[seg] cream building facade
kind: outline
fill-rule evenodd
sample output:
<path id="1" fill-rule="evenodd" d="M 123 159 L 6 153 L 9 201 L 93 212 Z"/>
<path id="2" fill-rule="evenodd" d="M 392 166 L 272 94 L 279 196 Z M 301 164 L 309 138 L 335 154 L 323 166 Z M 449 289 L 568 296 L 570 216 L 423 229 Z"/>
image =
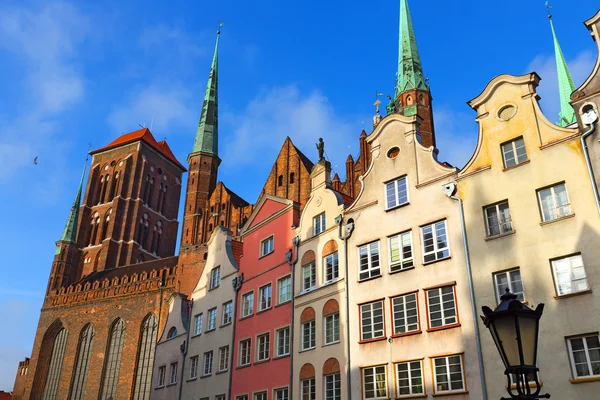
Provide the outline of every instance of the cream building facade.
<path id="1" fill-rule="evenodd" d="M 538 357 L 539 379 L 543 383 L 542 391 L 560 399 L 590 399 L 599 397 L 600 382 L 596 382 L 600 373 L 599 342 L 600 319 L 595 311 L 600 309 L 600 295 L 591 289 L 600 282 L 600 222 L 582 151 L 579 130 L 560 127 L 549 122 L 538 107 L 536 90 L 540 78 L 534 73 L 521 76 L 500 75 L 492 80 L 481 94 L 468 103 L 477 113 L 479 136 L 477 147 L 471 159 L 458 175 L 458 192 L 464 203 L 465 216 L 478 310 L 485 305 L 495 308 L 501 295 L 507 287 L 532 308 L 543 302 L 546 306 L 540 324 Z M 490 334 L 482 331 L 482 343 L 489 398 L 497 398 L 506 394 L 504 368 Z"/>
<path id="2" fill-rule="evenodd" d="M 457 399 L 482 399 L 482 393 L 474 328 L 458 204 L 443 193 L 442 185 L 454 181 L 456 170 L 436 161 L 434 147 L 426 148 L 419 143 L 420 117 L 393 114 L 384 118 L 366 139 L 371 146 L 372 162 L 362 178 L 361 190 L 355 201 L 346 211 L 345 216 L 354 220 L 356 229 L 348 241 L 350 312 L 349 316 L 352 387 L 352 399 L 377 399 L 423 397 L 450 395 Z"/>
<path id="3" fill-rule="evenodd" d="M 352 200 L 331 189 L 331 164 L 323 160 L 315 165 L 311 173 L 312 187 L 311 195 L 304 208 L 296 232 L 299 239 L 298 258 L 294 273 L 294 310 L 293 371 L 292 375 L 294 384 L 293 398 L 322 400 L 347 398 L 347 355 L 346 314 L 345 265 L 344 242 L 339 236 L 345 237 L 345 232 L 340 232 L 342 221 L 335 218 L 342 215 L 346 204 Z M 314 397 L 304 397 L 314 392 Z"/>

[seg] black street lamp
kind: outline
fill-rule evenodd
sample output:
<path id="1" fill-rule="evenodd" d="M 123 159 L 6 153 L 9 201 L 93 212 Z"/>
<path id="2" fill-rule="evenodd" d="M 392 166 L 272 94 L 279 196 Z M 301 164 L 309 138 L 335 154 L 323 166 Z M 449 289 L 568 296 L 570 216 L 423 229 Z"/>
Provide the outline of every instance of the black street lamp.
<path id="1" fill-rule="evenodd" d="M 481 317 L 485 325 L 489 330 L 496 345 L 506 369 L 505 373 L 508 383 L 507 390 L 511 398 L 503 398 L 500 400 L 530 400 L 542 398 L 550 398 L 549 394 L 540 395 L 541 386 L 538 379 L 536 366 L 538 345 L 539 321 L 543 312 L 544 304 L 539 304 L 534 311 L 517 299 L 517 295 L 511 293 L 507 287 L 505 294 L 501 296 L 501 302 L 494 311 L 485 305 L 482 309 L 485 316 Z"/>

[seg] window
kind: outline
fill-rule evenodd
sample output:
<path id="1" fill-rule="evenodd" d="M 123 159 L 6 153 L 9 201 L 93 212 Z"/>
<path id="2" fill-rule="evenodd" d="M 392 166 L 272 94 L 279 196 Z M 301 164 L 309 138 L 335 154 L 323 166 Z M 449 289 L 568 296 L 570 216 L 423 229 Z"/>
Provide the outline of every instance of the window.
<path id="1" fill-rule="evenodd" d="M 361 333 L 361 340 L 368 340 L 383 337 L 385 333 L 384 330 L 383 300 L 360 305 Z"/>
<path id="2" fill-rule="evenodd" d="M 379 248 L 379 241 L 368 244 L 359 247 L 359 280 L 363 280 L 378 276 L 380 276 Z"/>
<path id="3" fill-rule="evenodd" d="M 288 388 L 283 388 L 279 389 L 275 389 L 274 394 L 275 392 L 275 400 L 289 400 L 289 393 Z"/>
<path id="4" fill-rule="evenodd" d="M 429 225 L 421 227 L 423 246 L 423 255 L 425 263 L 434 261 L 449 257 L 450 256 L 449 247 L 447 239 L 446 226 L 446 220 Z"/>
<path id="5" fill-rule="evenodd" d="M 253 313 L 253 304 L 254 296 L 253 292 L 249 292 L 251 293 L 244 294 L 242 297 L 242 317 L 246 317 L 252 315 Z"/>
<path id="6" fill-rule="evenodd" d="M 404 362 L 395 364 L 396 368 L 397 386 L 397 395 L 398 397 L 424 394 L 423 375 L 422 360 L 414 360 L 416 361 Z"/>
<path id="7" fill-rule="evenodd" d="M 166 366 L 160 366 L 159 369 L 158 380 L 157 387 L 163 387 L 165 384 Z"/>
<path id="8" fill-rule="evenodd" d="M 154 362 L 155 348 L 157 336 L 158 326 L 156 317 L 152 314 L 146 317 L 142 323 L 142 330 L 138 350 L 138 358 L 135 376 L 135 384 L 134 388 L 133 399 L 149 399 L 151 390 L 151 379 Z"/>
<path id="9" fill-rule="evenodd" d="M 551 261 L 557 294 L 560 296 L 585 291 L 589 289 L 586 274 L 581 255 L 575 255 Z"/>
<path id="10" fill-rule="evenodd" d="M 503 157 L 504 165 L 505 169 L 516 165 L 522 163 L 527 160 L 527 156 L 523 138 L 521 137 L 501 145 Z"/>
<path id="11" fill-rule="evenodd" d="M 65 352 L 68 336 L 68 331 L 62 327 L 62 324 L 58 323 L 58 328 L 60 329 L 54 338 L 52 346 L 50 359 L 48 365 L 48 369 L 46 383 L 43 395 L 44 399 L 52 400 L 56 399 L 57 395 Z M 53 325 L 48 330 L 52 329 Z"/>
<path id="12" fill-rule="evenodd" d="M 427 290 L 428 308 L 428 313 L 430 328 L 434 328 L 456 324 L 458 322 L 456 314 L 456 307 L 454 291 L 454 286 L 445 286 L 445 287 Z"/>
<path id="13" fill-rule="evenodd" d="M 434 391 L 436 394 L 443 393 L 457 392 L 465 390 L 462 359 L 461 355 L 450 356 L 435 358 L 433 359 L 434 369 Z"/>
<path id="14" fill-rule="evenodd" d="M 508 201 L 505 201 L 497 204 L 485 207 L 484 210 L 487 233 L 488 236 L 493 236 L 513 231 L 510 212 Z"/>
<path id="15" fill-rule="evenodd" d="M 324 377 L 325 383 L 325 400 L 341 400 L 341 380 L 339 372 L 334 374 L 327 375 Z"/>
<path id="16" fill-rule="evenodd" d="M 229 346 L 224 346 L 219 349 L 219 365 L 218 370 L 219 372 L 226 371 L 228 370 L 229 360 Z"/>
<path id="17" fill-rule="evenodd" d="M 203 376 L 212 375 L 213 352 L 211 351 L 204 353 L 204 359 Z"/>
<path id="18" fill-rule="evenodd" d="M 395 272 L 411 268 L 413 267 L 413 260 L 412 243 L 411 230 L 391 237 L 389 239 L 390 272 Z"/>
<path id="19" fill-rule="evenodd" d="M 290 328 L 286 327 L 277 331 L 276 334 L 277 345 L 276 350 L 276 356 L 282 356 L 290 354 Z"/>
<path id="20" fill-rule="evenodd" d="M 314 378 L 305 379 L 301 381 L 301 400 L 315 400 L 316 398 L 316 391 L 315 378 L 313 377 Z"/>
<path id="21" fill-rule="evenodd" d="M 240 396 L 236 396 L 236 400 L 248 400 L 248 396 L 246 395 L 242 395 Z"/>
<path id="22" fill-rule="evenodd" d="M 508 271 L 498 272 L 493 275 L 497 301 L 498 305 L 501 301 L 500 298 L 505 292 L 508 287 L 511 293 L 516 294 L 519 301 L 524 302 L 524 294 L 520 272 L 519 268 Z"/>
<path id="23" fill-rule="evenodd" d="M 79 340 L 76 362 L 71 392 L 70 400 L 82 400 L 84 395 L 88 372 L 91 350 L 93 343 L 93 339 L 95 335 L 95 328 L 89 323 L 81 332 Z M 21 375 L 24 375 L 25 367 L 21 371 Z"/>
<path id="24" fill-rule="evenodd" d="M 217 288 L 220 284 L 220 267 L 217 267 L 211 270 L 210 278 L 209 289 L 210 290 Z"/>
<path id="25" fill-rule="evenodd" d="M 338 256 L 337 252 L 329 255 L 324 258 L 324 275 L 325 273 L 324 282 L 331 282 L 339 277 Z"/>
<path id="26" fill-rule="evenodd" d="M 267 400 L 267 392 L 262 392 L 258 393 L 255 393 L 254 396 L 254 400 Z"/>
<path id="27" fill-rule="evenodd" d="M 197 378 L 198 368 L 198 356 L 195 356 L 190 358 L 190 379 L 194 379 Z"/>
<path id="28" fill-rule="evenodd" d="M 574 378 L 579 378 L 595 376 L 600 376 L 600 342 L 598 334 L 588 336 L 573 338 L 567 340 L 571 364 Z"/>
<path id="29" fill-rule="evenodd" d="M 210 331 L 216 329 L 216 325 L 217 309 L 215 308 L 208 310 L 208 320 L 207 331 Z"/>
<path id="30" fill-rule="evenodd" d="M 281 304 L 290 300 L 291 300 L 291 279 L 290 275 L 285 277 L 278 280 L 278 304 Z"/>
<path id="31" fill-rule="evenodd" d="M 386 209 L 388 209 L 401 205 L 408 203 L 408 198 L 407 177 L 405 176 L 396 180 L 389 182 L 385 184 L 386 198 Z"/>
<path id="32" fill-rule="evenodd" d="M 269 359 L 269 350 L 270 344 L 269 337 L 269 333 L 265 333 L 267 334 L 259 335 L 257 338 L 257 361 L 264 361 Z"/>
<path id="33" fill-rule="evenodd" d="M 167 339 L 169 339 L 173 338 L 177 336 L 177 331 L 176 327 L 171 327 L 168 332 L 167 337 Z"/>
<path id="34" fill-rule="evenodd" d="M 200 335 L 202 332 L 203 314 L 199 314 L 195 316 L 194 333 L 194 335 Z"/>
<path id="35" fill-rule="evenodd" d="M 272 286 L 269 282 L 269 284 L 264 286 L 259 289 L 260 302 L 259 303 L 259 311 L 263 311 L 270 308 L 271 307 L 272 299 Z"/>
<path id="36" fill-rule="evenodd" d="M 226 325 L 230 323 L 231 323 L 233 314 L 232 305 L 232 301 L 223 304 L 222 311 L 222 325 Z"/>
<path id="37" fill-rule="evenodd" d="M 399 335 L 407 333 L 420 331 L 418 311 L 417 293 L 412 293 L 410 294 L 402 295 L 391 299 L 393 315 L 393 335 Z"/>
<path id="38" fill-rule="evenodd" d="M 325 218 L 325 214 L 324 212 L 320 214 L 313 218 L 313 229 L 314 227 L 313 233 L 315 236 L 318 235 L 324 231 L 325 231 L 326 227 Z"/>
<path id="39" fill-rule="evenodd" d="M 170 375 L 169 384 L 176 384 L 177 380 L 177 375 L 178 363 L 176 362 L 170 364 Z"/>
<path id="40" fill-rule="evenodd" d="M 363 390 L 363 399 L 383 399 L 388 398 L 387 389 L 386 366 L 382 365 L 383 366 L 370 367 L 362 369 Z"/>
<path id="41" fill-rule="evenodd" d="M 335 314 L 328 315 L 324 317 L 324 323 L 325 327 L 324 336 L 324 344 L 330 344 L 334 343 L 339 342 L 340 338 L 339 313 L 333 313 Z"/>
<path id="42" fill-rule="evenodd" d="M 570 201 L 569 200 L 565 184 L 563 183 L 544 189 L 537 191 L 538 198 L 542 214 L 543 221 L 551 221 L 566 216 L 571 215 Z"/>
<path id="43" fill-rule="evenodd" d="M 215 398 L 215 400 L 225 400 L 226 396 L 223 394 L 221 395 L 217 395 Z"/>
<path id="44" fill-rule="evenodd" d="M 301 349 L 302 351 L 309 350 L 315 348 L 316 344 L 315 324 L 315 320 L 311 320 L 306 322 L 302 324 L 302 332 L 301 337 L 302 335 Z"/>
<path id="45" fill-rule="evenodd" d="M 313 289 L 316 285 L 316 269 L 315 264 L 316 263 L 312 262 L 302 267 L 303 275 L 303 291 Z"/>
<path id="46" fill-rule="evenodd" d="M 274 238 L 275 237 L 271 236 L 270 237 L 261 241 L 261 256 L 264 256 L 274 251 Z"/>
<path id="47" fill-rule="evenodd" d="M 248 339 L 240 342 L 239 361 L 239 365 L 242 366 L 250 364 L 250 357 L 251 341 L 252 340 Z"/>
<path id="48" fill-rule="evenodd" d="M 101 398 L 105 398 L 114 397 L 117 392 L 117 386 L 124 340 L 125 327 L 123 319 L 118 319 L 112 325 L 109 341 L 109 347 L 106 353 L 105 365 L 102 378 L 102 387 Z"/>

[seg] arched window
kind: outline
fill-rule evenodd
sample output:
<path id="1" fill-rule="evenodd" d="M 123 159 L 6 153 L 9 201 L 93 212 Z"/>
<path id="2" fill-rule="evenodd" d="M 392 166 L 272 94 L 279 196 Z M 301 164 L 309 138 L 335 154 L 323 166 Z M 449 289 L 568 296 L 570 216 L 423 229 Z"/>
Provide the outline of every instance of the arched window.
<path id="1" fill-rule="evenodd" d="M 84 398 L 85 388 L 89 366 L 90 357 L 95 331 L 92 325 L 90 324 L 85 326 L 80 335 L 75 368 L 72 382 L 70 400 L 83 400 Z"/>
<path id="2" fill-rule="evenodd" d="M 167 193 L 167 185 L 165 184 L 163 188 L 162 197 L 163 195 L 162 203 L 161 201 L 160 213 L 164 215 L 164 210 L 166 201 Z"/>
<path id="3" fill-rule="evenodd" d="M 154 184 L 154 178 L 152 177 L 149 182 L 148 197 L 147 195 L 146 203 L 148 207 L 151 207 L 152 198 L 153 194 Z"/>
<path id="4" fill-rule="evenodd" d="M 106 174 L 104 177 L 104 184 L 102 187 L 102 191 L 100 197 L 100 203 L 104 203 L 106 202 L 105 195 L 106 197 L 107 188 L 109 184 L 109 174 Z"/>
<path id="5" fill-rule="evenodd" d="M 161 182 L 159 186 L 158 198 L 157 205 L 157 211 L 160 211 L 162 207 L 163 195 L 163 183 Z"/>
<path id="6" fill-rule="evenodd" d="M 103 190 L 104 184 L 104 178 L 103 174 L 100 178 L 99 186 L 96 195 L 96 199 L 95 203 L 98 204 L 100 204 L 101 203 L 102 195 L 101 195 Z"/>
<path id="7" fill-rule="evenodd" d="M 103 228 L 103 238 L 105 239 L 109 237 L 109 233 L 108 230 L 110 221 L 110 217 L 112 213 L 112 209 L 109 209 L 106 214 L 105 216 Z"/>
<path id="8" fill-rule="evenodd" d="M 424 105 L 425 103 L 423 94 L 420 94 L 419 97 L 419 104 Z"/>
<path id="9" fill-rule="evenodd" d="M 102 376 L 101 394 L 100 399 L 105 400 L 113 399 L 116 395 L 119 376 L 119 372 L 123 346 L 125 329 L 123 320 L 117 319 L 112 325 L 110 330 L 109 343 L 106 353 L 106 359 Z"/>
<path id="10" fill-rule="evenodd" d="M 158 253 L 162 232 L 162 222 L 158 221 L 156 225 L 155 225 L 153 229 L 153 233 L 150 251 L 154 253 Z"/>
<path id="11" fill-rule="evenodd" d="M 142 218 L 140 218 L 140 225 L 139 227 L 137 241 L 139 245 L 143 248 L 145 248 L 145 246 L 148 234 L 149 228 L 148 214 L 144 213 Z"/>
<path id="12" fill-rule="evenodd" d="M 96 272 L 98 270 L 100 255 L 101 255 L 101 251 L 99 252 L 98 252 L 95 258 L 93 268 L 93 272 Z"/>
<path id="13" fill-rule="evenodd" d="M 412 96 L 408 95 L 410 96 L 407 96 L 406 101 L 407 105 L 411 105 L 413 104 L 413 100 Z"/>
<path id="14" fill-rule="evenodd" d="M 282 186 L 283 184 L 283 175 L 280 175 L 278 178 L 278 186 Z"/>
<path id="15" fill-rule="evenodd" d="M 61 323 L 61 329 L 56 335 L 52 346 L 52 350 L 44 392 L 42 398 L 45 400 L 52 400 L 56 399 L 62 370 L 63 361 L 65 353 L 68 335 L 67 330 L 63 328 Z"/>
<path id="16" fill-rule="evenodd" d="M 168 330 L 167 339 L 175 338 L 173 337 L 177 336 L 177 328 L 175 327 L 171 327 L 169 331 Z"/>
<path id="17" fill-rule="evenodd" d="M 109 196 L 109 200 L 110 200 L 114 199 L 115 195 L 118 190 L 119 176 L 119 172 L 115 172 L 113 175 L 113 179 L 112 181 L 111 188 Z"/>
<path id="18" fill-rule="evenodd" d="M 91 246 L 96 244 L 96 243 L 98 232 L 100 221 L 100 219 L 97 212 L 95 212 L 92 216 L 90 223 L 90 234 L 89 245 Z"/>
<path id="19" fill-rule="evenodd" d="M 135 383 L 133 397 L 134 400 L 148 400 L 150 397 L 152 372 L 153 368 L 157 331 L 158 328 L 155 316 L 151 314 L 145 318 L 142 324 L 138 354 L 138 360 L 135 377 Z"/>
<path id="20" fill-rule="evenodd" d="M 295 182 L 295 173 L 293 172 L 290 173 L 290 177 L 289 181 L 291 185 L 292 184 Z"/>
<path id="21" fill-rule="evenodd" d="M 147 202 L 148 191 L 150 183 L 150 175 L 148 174 L 145 179 L 143 192 L 142 193 L 142 201 Z"/>

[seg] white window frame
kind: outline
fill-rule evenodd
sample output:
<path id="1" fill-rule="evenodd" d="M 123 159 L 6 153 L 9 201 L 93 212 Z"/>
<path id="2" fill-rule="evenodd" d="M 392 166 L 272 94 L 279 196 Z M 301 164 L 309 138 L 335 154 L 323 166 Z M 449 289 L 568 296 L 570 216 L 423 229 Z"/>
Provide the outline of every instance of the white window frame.
<path id="1" fill-rule="evenodd" d="M 268 395 L 266 391 L 262 391 L 264 392 L 260 392 L 254 393 L 253 398 L 255 400 L 266 400 L 268 399 Z"/>
<path id="2" fill-rule="evenodd" d="M 411 360 L 394 363 L 394 367 L 396 374 L 396 380 L 395 384 L 396 388 L 397 398 L 402 398 L 411 397 L 419 395 L 424 396 L 426 393 L 425 387 L 424 370 L 423 359 L 419 360 Z M 407 369 L 406 371 L 408 375 L 408 386 L 402 386 L 409 389 L 410 393 L 402 394 L 400 392 L 400 373 L 399 369 L 401 365 L 406 365 Z M 420 392 L 414 387 L 419 385 L 413 385 L 413 381 L 419 377 L 421 381 L 421 390 Z M 412 368 L 414 363 L 419 363 L 419 370 L 417 373 L 416 368 Z"/>
<path id="3" fill-rule="evenodd" d="M 166 376 L 166 365 L 164 365 L 159 367 L 159 373 L 158 378 L 157 387 L 163 387 L 165 386 Z"/>
<path id="4" fill-rule="evenodd" d="M 323 270 L 324 274 L 323 281 L 325 283 L 333 282 L 339 278 L 339 256 L 337 251 L 323 257 Z M 328 275 L 332 275 L 330 279 L 328 279 Z"/>
<path id="5" fill-rule="evenodd" d="M 503 162 L 503 165 L 505 169 L 514 167 L 528 160 L 528 157 L 524 140 L 522 136 L 513 139 L 513 140 L 501 144 L 501 150 Z M 514 156 L 514 160 L 515 164 L 510 166 L 507 165 L 505 146 L 510 146 L 510 150 L 512 150 Z M 516 142 L 519 140 L 523 141 L 523 146 L 522 146 L 525 150 L 525 159 L 520 161 L 517 153 L 517 149 Z"/>
<path id="6" fill-rule="evenodd" d="M 570 199 L 568 191 L 565 182 L 561 182 L 545 188 L 539 189 L 536 192 L 539 207 L 543 223 L 546 222 L 555 220 L 572 215 L 572 210 L 570 206 Z M 550 218 L 545 218 L 544 208 L 541 195 L 543 191 L 544 192 L 550 190 L 552 203 L 548 211 L 548 212 L 552 211 L 554 213 L 554 217 L 550 216 Z M 555 192 L 556 187 L 557 188 L 561 186 L 564 186 L 564 191 L 566 195 L 567 199 L 567 203 L 559 206 L 557 200 L 557 196 Z M 562 211 L 557 211 L 560 209 Z"/>
<path id="7" fill-rule="evenodd" d="M 518 267 L 512 269 L 493 273 L 493 280 L 497 303 L 499 304 L 501 301 L 500 297 L 505 293 L 505 290 L 502 290 L 498 281 L 498 278 L 502 276 L 506 277 L 509 289 L 511 293 L 521 297 L 519 300 L 523 302 L 525 301 L 523 280 L 521 275 L 520 268 Z M 518 271 L 521 284 L 522 291 L 516 291 L 511 278 L 511 273 L 513 273 Z"/>
<path id="8" fill-rule="evenodd" d="M 551 264 L 555 288 L 557 296 L 563 296 L 590 291 L 590 286 L 587 277 L 587 273 L 583 261 L 582 254 L 574 254 L 567 256 L 558 258 L 551 260 Z M 564 261 L 568 261 L 568 273 L 570 278 L 569 283 L 571 290 L 567 293 L 561 293 L 561 284 L 565 284 L 568 282 L 559 282 L 559 279 L 556 268 L 558 263 Z M 581 267 L 580 267 L 583 272 L 583 277 L 576 278 L 574 274 L 574 269 L 580 266 L 573 266 L 575 260 L 579 260 Z M 580 290 L 573 290 L 574 282 L 581 282 L 585 281 L 585 288 Z"/>
<path id="9" fill-rule="evenodd" d="M 384 186 L 384 196 L 386 204 L 386 211 L 409 203 L 410 201 L 409 197 L 408 180 L 406 175 L 385 183 Z M 394 203 L 390 205 L 390 200 L 388 196 L 388 187 L 392 186 L 394 199 Z M 400 192 L 402 188 L 406 193 L 406 199 L 400 199 Z M 404 188 L 398 187 L 403 183 Z M 400 200 L 404 200 L 401 203 Z"/>
<path id="10" fill-rule="evenodd" d="M 291 279 L 291 275 L 287 275 L 287 276 L 280 278 L 277 280 L 277 284 L 278 304 L 282 304 L 286 302 L 291 301 L 292 294 Z M 283 285 L 281 284 L 285 281 L 287 281 L 287 290 L 286 294 L 287 294 L 286 298 L 282 301 L 282 296 L 283 290 L 282 292 Z"/>
<path id="11" fill-rule="evenodd" d="M 276 336 L 275 334 L 276 342 L 275 346 L 276 350 L 275 354 L 277 358 L 278 357 L 285 356 L 290 354 L 290 326 L 276 330 Z M 280 345 L 281 337 L 283 334 L 283 352 L 281 352 L 282 346 Z"/>
<path id="12" fill-rule="evenodd" d="M 316 324 L 314 319 L 301 323 L 301 351 L 306 351 L 314 349 L 316 346 Z M 306 346 L 306 340 L 305 340 L 307 334 L 308 336 L 308 346 Z M 308 333 L 307 331 L 306 327 L 308 329 Z"/>
<path id="13" fill-rule="evenodd" d="M 213 352 L 212 350 L 204 353 L 203 362 L 203 372 L 202 376 L 209 376 L 212 374 L 213 360 Z"/>
<path id="14" fill-rule="evenodd" d="M 324 391 L 323 398 L 326 400 L 342 400 L 341 380 L 341 376 L 340 372 L 336 372 L 330 374 L 324 375 L 323 379 L 324 383 L 323 384 Z M 332 385 L 332 396 L 328 396 L 328 385 Z M 330 378 L 332 381 L 330 382 Z"/>
<path id="15" fill-rule="evenodd" d="M 434 382 L 433 389 L 435 394 L 444 394 L 459 393 L 466 392 L 466 384 L 464 366 L 463 358 L 462 354 L 454 354 L 450 355 L 441 357 L 436 357 L 432 358 L 432 365 Z M 449 360 L 453 357 L 458 357 L 460 361 L 462 384 L 462 388 L 458 389 L 452 389 L 452 385 L 451 376 L 449 365 Z M 448 380 L 447 382 L 449 389 L 447 390 L 438 390 L 438 377 L 436 365 L 436 360 L 445 360 L 446 373 L 445 375 Z"/>
<path id="16" fill-rule="evenodd" d="M 505 200 L 494 204 L 488 205 L 484 207 L 484 217 L 486 229 L 486 233 L 488 237 L 491 237 L 501 235 L 508 233 L 513 232 L 512 217 L 510 211 L 510 205 L 508 201 L 509 200 Z M 499 232 L 497 233 L 492 233 L 490 224 L 490 220 L 494 216 L 490 216 L 489 212 L 492 208 L 496 212 L 495 216 Z M 508 219 L 502 220 L 504 215 L 501 211 L 500 207 L 506 204 L 506 208 L 508 211 Z"/>
<path id="17" fill-rule="evenodd" d="M 228 370 L 229 364 L 229 346 L 226 346 L 219 348 L 219 359 L 218 372 L 223 372 Z"/>
<path id="18" fill-rule="evenodd" d="M 600 374 L 594 374 L 593 369 L 592 362 L 590 358 L 589 349 L 587 341 L 588 338 L 596 337 L 600 340 L 598 333 L 590 334 L 567 338 L 567 342 L 570 362 L 573 376 L 574 379 L 588 378 L 600 376 Z M 587 366 L 589 374 L 587 375 L 578 375 L 574 358 L 572 344 L 572 340 L 577 340 L 581 340 L 584 347 L 583 351 L 584 351 Z"/>
<path id="19" fill-rule="evenodd" d="M 307 264 L 302 266 L 302 290 L 303 292 L 312 290 L 316 288 L 316 265 L 315 261 L 311 261 L 311 262 Z M 305 272 L 308 268 L 309 270 L 309 285 L 307 288 L 306 284 L 307 284 L 305 277 Z"/>
<path id="20" fill-rule="evenodd" d="M 448 285 L 450 286 L 445 286 L 426 290 L 425 293 L 427 301 L 427 307 L 428 325 L 430 329 L 440 329 L 449 326 L 453 326 L 459 324 L 457 303 L 455 285 Z M 432 309 L 432 304 L 430 300 L 429 293 L 432 292 L 436 292 L 439 299 L 440 310 L 439 311 L 441 316 L 440 321 L 441 319 L 442 324 L 438 326 L 432 326 L 432 321 L 431 317 Z M 447 288 L 451 288 L 453 297 L 453 305 L 454 315 L 446 315 L 447 313 L 450 314 L 450 309 L 445 309 L 443 295 L 444 297 L 443 289 Z M 447 322 L 445 321 L 450 319 L 454 318 L 454 322 Z"/>
<path id="21" fill-rule="evenodd" d="M 422 245 L 423 259 L 423 263 L 426 264 L 449 258 L 451 256 L 449 242 L 449 237 L 446 220 L 443 220 L 428 224 L 420 227 Z M 430 228 L 432 232 L 433 250 L 429 251 L 426 251 L 425 246 L 425 236 L 424 229 L 426 228 Z M 439 247 L 438 240 L 438 235 L 437 228 L 438 224 L 443 224 L 444 228 L 444 232 L 446 245 L 445 247 Z M 430 255 L 434 255 L 435 259 L 426 261 L 426 257 Z M 437 253 L 443 252 L 447 251 L 447 255 L 442 254 L 440 255 Z"/>
<path id="22" fill-rule="evenodd" d="M 170 368 L 169 385 L 176 384 L 177 382 L 177 376 L 178 366 L 178 362 L 174 362 L 170 364 Z"/>
<path id="23" fill-rule="evenodd" d="M 240 340 L 239 345 L 239 355 L 238 364 L 239 366 L 243 366 L 250 365 L 251 361 L 251 348 L 252 344 L 251 339 L 243 339 L 245 340 Z M 247 358 L 247 362 L 244 362 L 244 358 Z M 247 343 L 247 347 L 245 346 Z"/>
<path id="24" fill-rule="evenodd" d="M 323 340 L 325 345 L 334 344 L 340 342 L 340 324 L 339 311 L 334 313 L 323 316 L 323 321 L 324 327 L 323 332 L 324 336 Z M 329 329 L 333 331 L 331 335 L 333 340 L 328 340 L 328 333 Z"/>
<path id="25" fill-rule="evenodd" d="M 221 325 L 223 326 L 227 325 L 231 323 L 233 318 L 233 302 L 230 300 L 222 305 L 222 321 Z"/>
<path id="26" fill-rule="evenodd" d="M 209 290 L 212 290 L 220 286 L 220 266 L 217 266 L 211 270 L 210 277 L 209 286 Z"/>
<path id="27" fill-rule="evenodd" d="M 267 310 L 271 308 L 272 304 L 272 283 L 269 283 L 259 288 L 259 297 L 258 310 L 259 312 Z M 268 290 L 268 297 L 266 302 L 267 303 L 263 305 L 264 295 L 266 290 Z"/>
<path id="28" fill-rule="evenodd" d="M 325 212 L 323 212 L 313 218 L 313 236 L 317 236 L 318 235 L 326 230 L 326 216 Z"/>
<path id="29" fill-rule="evenodd" d="M 255 358 L 256 362 L 265 361 L 270 360 L 270 333 L 268 332 L 263 334 L 257 335 L 256 344 L 256 353 Z M 261 357 L 261 353 L 263 353 L 263 357 Z"/>
<path id="30" fill-rule="evenodd" d="M 358 273 L 359 281 L 362 281 L 381 276 L 381 258 L 380 245 L 379 240 L 373 242 L 362 245 L 358 247 Z M 362 249 L 366 251 L 367 261 L 366 269 L 362 270 L 361 259 L 361 253 Z M 373 245 L 377 253 L 377 264 L 375 267 L 373 259 L 374 257 L 373 251 Z M 369 276 L 360 277 L 364 274 Z"/>
<path id="31" fill-rule="evenodd" d="M 384 399 L 388 399 L 388 393 L 387 370 L 387 365 L 378 365 L 374 366 L 361 368 L 361 376 L 363 395 L 363 399 L 368 400 Z M 385 393 L 382 397 L 377 395 L 377 370 L 383 368 L 385 385 L 384 384 Z M 365 372 L 369 371 L 370 369 L 373 373 L 373 391 L 375 395 L 374 397 L 367 397 L 367 385 L 365 381 Z"/>
<path id="32" fill-rule="evenodd" d="M 200 313 L 195 316 L 194 335 L 195 336 L 200 335 L 202 334 L 203 324 L 203 313 Z"/>
<path id="33" fill-rule="evenodd" d="M 412 231 L 408 230 L 389 237 L 388 239 L 389 267 L 390 273 L 391 273 L 414 268 L 414 253 L 412 239 Z M 406 256 L 403 251 L 405 239 L 408 239 L 410 250 L 410 257 Z M 393 248 L 397 245 L 399 258 L 396 261 L 393 257 Z"/>
<path id="34" fill-rule="evenodd" d="M 215 400 L 225 400 L 225 396 L 226 397 L 223 393 L 222 395 L 217 395 L 215 398 Z"/>
<path id="35" fill-rule="evenodd" d="M 360 335 L 361 341 L 368 341 L 385 337 L 385 309 L 383 300 L 378 300 L 373 302 L 365 303 L 359 305 L 360 331 Z M 376 303 L 381 305 L 381 322 L 375 322 Z M 365 327 L 369 326 L 371 337 L 365 338 Z M 365 314 L 368 314 L 368 325 L 365 325 Z"/>
<path id="36" fill-rule="evenodd" d="M 421 331 L 420 325 L 418 292 L 413 292 L 393 297 L 389 300 L 391 301 L 392 317 L 393 335 L 404 335 Z M 404 325 L 400 326 L 396 324 L 397 319 L 402 319 L 404 320 Z M 407 309 L 407 306 L 414 301 L 415 307 Z M 408 311 L 413 311 L 417 314 L 415 315 L 408 316 Z M 396 314 L 398 314 L 402 312 L 403 318 L 399 315 L 397 318 Z M 399 332 L 401 327 L 404 328 L 404 332 Z M 416 322 L 411 322 L 415 319 L 416 317 Z M 397 310 L 397 308 L 401 308 L 401 310 Z M 414 327 L 414 330 L 409 328 Z M 409 324 L 409 318 L 411 321 Z"/>
<path id="37" fill-rule="evenodd" d="M 272 253 L 274 250 L 274 235 L 270 235 L 270 236 L 260 241 L 260 256 L 262 257 Z"/>
<path id="38" fill-rule="evenodd" d="M 216 323 L 217 319 L 217 307 L 215 307 L 208 310 L 207 321 L 207 327 L 206 332 L 212 331 L 216 329 L 217 325 Z"/>
<path id="39" fill-rule="evenodd" d="M 242 297 L 241 308 L 242 306 L 241 314 L 241 318 L 244 318 L 253 315 L 254 311 L 254 292 L 253 290 L 243 294 Z M 251 301 L 249 302 L 245 301 L 250 297 L 251 297 Z M 245 306 L 248 305 L 248 307 Z"/>
<path id="40" fill-rule="evenodd" d="M 197 378 L 198 374 L 198 362 L 199 357 L 196 355 L 197 356 L 190 357 L 190 379 L 193 379 Z"/>
<path id="41" fill-rule="evenodd" d="M 301 399 L 304 400 L 306 394 L 307 395 L 309 400 L 313 400 L 316 399 L 316 381 L 315 377 L 309 377 L 309 378 L 301 380 L 300 385 Z M 308 384 L 308 389 L 309 393 L 305 393 L 305 382 L 309 383 Z"/>
<path id="42" fill-rule="evenodd" d="M 289 388 L 287 387 L 283 388 L 278 388 L 274 389 L 274 400 L 289 400 Z"/>

